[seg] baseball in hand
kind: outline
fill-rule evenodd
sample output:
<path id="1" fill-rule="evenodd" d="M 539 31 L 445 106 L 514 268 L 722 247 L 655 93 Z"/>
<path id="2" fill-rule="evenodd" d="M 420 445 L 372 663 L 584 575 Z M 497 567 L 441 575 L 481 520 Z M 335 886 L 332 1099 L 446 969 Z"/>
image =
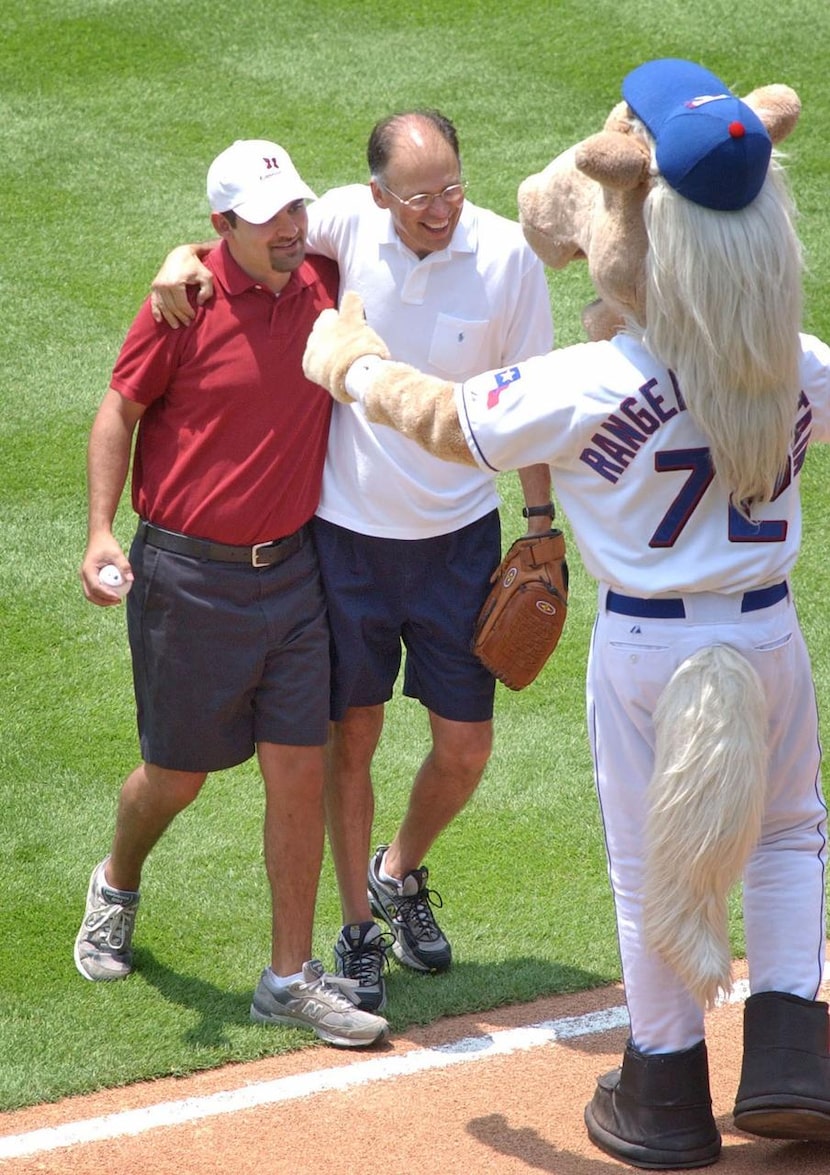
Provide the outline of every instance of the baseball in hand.
<path id="1" fill-rule="evenodd" d="M 113 564 L 109 564 L 102 567 L 98 573 L 99 583 L 115 592 L 122 598 L 128 593 L 132 585 L 132 581 L 125 581 L 119 569 Z"/>

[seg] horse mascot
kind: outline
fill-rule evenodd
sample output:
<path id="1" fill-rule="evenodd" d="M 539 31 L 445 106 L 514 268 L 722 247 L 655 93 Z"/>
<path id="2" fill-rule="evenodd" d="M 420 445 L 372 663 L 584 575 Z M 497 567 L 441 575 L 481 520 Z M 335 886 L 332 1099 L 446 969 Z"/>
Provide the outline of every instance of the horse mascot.
<path id="1" fill-rule="evenodd" d="M 778 145 L 794 130 L 801 110 L 797 94 L 785 85 L 765 85 L 741 99 L 696 62 L 662 58 L 632 70 L 603 129 L 559 156 L 519 186 L 519 217 L 533 250 L 553 269 L 586 259 L 597 297 L 582 318 L 590 340 L 454 386 L 393 361 L 352 293 L 320 317 L 306 347 L 305 373 L 342 402 L 359 401 L 369 420 L 395 429 L 434 454 L 496 471 L 546 461 L 587 571 L 598 581 L 598 608 L 588 664 L 588 722 L 616 913 L 631 1034 L 620 1067 L 601 1077 L 584 1115 L 589 1135 L 598 1147 L 638 1168 L 683 1169 L 712 1164 L 721 1152 L 721 1137 L 712 1112 L 704 1014 L 732 984 L 727 896 L 741 880 L 750 990 L 744 1009 L 743 1065 L 733 1115 L 740 1130 L 771 1138 L 830 1140 L 830 1068 L 827 1003 L 819 1000 L 825 953 L 825 807 L 821 792 L 817 713 L 810 663 L 794 609 L 790 576 L 802 538 L 798 481 L 809 441 L 830 441 L 830 347 L 801 331 L 801 252 Z"/>

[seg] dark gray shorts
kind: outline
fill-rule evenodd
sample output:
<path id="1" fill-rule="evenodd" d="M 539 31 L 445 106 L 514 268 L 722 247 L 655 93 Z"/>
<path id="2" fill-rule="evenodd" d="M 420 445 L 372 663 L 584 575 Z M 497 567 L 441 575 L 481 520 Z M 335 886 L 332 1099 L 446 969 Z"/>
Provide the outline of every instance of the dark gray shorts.
<path id="1" fill-rule="evenodd" d="M 136 582 L 127 598 L 127 616 L 142 759 L 168 769 L 197 772 L 224 769 L 250 759 L 258 742 L 303 746 L 319 746 L 326 742 L 329 713 L 329 632 L 314 544 L 309 541 L 282 563 L 266 568 L 204 560 L 163 551 L 135 538 L 129 555 Z"/>

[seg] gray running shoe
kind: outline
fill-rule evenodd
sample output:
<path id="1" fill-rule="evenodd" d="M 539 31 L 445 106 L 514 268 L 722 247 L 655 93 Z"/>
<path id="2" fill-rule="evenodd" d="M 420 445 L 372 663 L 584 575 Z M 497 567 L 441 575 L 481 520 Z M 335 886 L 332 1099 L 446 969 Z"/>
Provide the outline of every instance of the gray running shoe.
<path id="1" fill-rule="evenodd" d="M 254 996 L 250 1011 L 251 1019 L 260 1023 L 279 1024 L 300 1028 L 310 1028 L 324 1041 L 341 1047 L 364 1047 L 387 1039 L 389 1030 L 386 1020 L 356 1007 L 354 994 L 358 983 L 352 980 L 327 974 L 319 960 L 312 960 L 303 964 L 303 978 L 278 991 L 266 983 L 264 970 Z"/>
<path id="2" fill-rule="evenodd" d="M 125 978 L 132 971 L 132 955 L 131 944 L 140 894 L 113 889 L 104 881 L 106 860 L 98 864 L 91 875 L 87 894 L 85 915 L 74 944 L 74 961 L 81 975 L 90 981 L 105 981 Z"/>
<path id="3" fill-rule="evenodd" d="M 335 974 L 357 981 L 355 992 L 358 1007 L 363 1010 L 373 1012 L 382 1010 L 386 1003 L 386 987 L 383 973 L 387 963 L 386 952 L 392 944 L 392 936 L 383 933 L 374 921 L 343 925 L 334 946 Z"/>
<path id="4" fill-rule="evenodd" d="M 392 887 L 380 880 L 379 870 L 388 845 L 381 845 L 377 849 L 368 869 L 368 895 L 372 913 L 386 921 L 394 937 L 392 951 L 401 963 L 419 971 L 438 972 L 446 971 L 451 966 L 452 956 L 451 945 L 438 926 L 432 913 L 431 905 L 442 907 L 441 895 L 427 887 L 428 871 L 425 866 L 409 871 L 400 883 Z"/>

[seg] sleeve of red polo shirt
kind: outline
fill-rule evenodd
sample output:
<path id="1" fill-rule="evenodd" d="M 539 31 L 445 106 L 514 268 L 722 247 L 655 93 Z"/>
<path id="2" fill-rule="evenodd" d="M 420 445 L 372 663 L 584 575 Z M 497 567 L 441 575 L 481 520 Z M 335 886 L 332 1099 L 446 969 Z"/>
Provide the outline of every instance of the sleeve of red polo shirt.
<path id="1" fill-rule="evenodd" d="M 181 350 L 189 341 L 188 331 L 183 328 L 174 331 L 165 323 L 158 324 L 154 321 L 148 299 L 141 307 L 127 334 L 113 369 L 110 385 L 115 391 L 132 401 L 146 405 L 163 395 L 178 364 Z"/>

